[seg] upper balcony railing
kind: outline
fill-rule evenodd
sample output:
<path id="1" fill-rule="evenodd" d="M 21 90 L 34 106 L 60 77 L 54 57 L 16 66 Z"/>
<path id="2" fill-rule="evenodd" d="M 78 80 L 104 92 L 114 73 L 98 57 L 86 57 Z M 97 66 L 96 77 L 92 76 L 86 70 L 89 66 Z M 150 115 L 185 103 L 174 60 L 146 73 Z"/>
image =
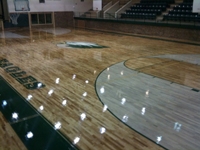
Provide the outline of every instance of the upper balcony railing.
<path id="1" fill-rule="evenodd" d="M 147 23 L 164 25 L 168 25 L 187 26 L 200 28 L 200 15 L 194 16 L 186 16 L 188 15 L 182 16 L 164 16 L 160 18 L 155 15 L 157 14 L 151 13 L 139 13 L 128 15 L 130 14 L 121 14 L 117 15 L 114 13 L 108 13 L 105 15 L 101 15 L 101 13 L 100 12 L 89 14 L 81 12 L 74 12 L 74 18 L 87 19 L 98 20 L 111 21 L 135 23 L 143 23 L 147 24 Z"/>

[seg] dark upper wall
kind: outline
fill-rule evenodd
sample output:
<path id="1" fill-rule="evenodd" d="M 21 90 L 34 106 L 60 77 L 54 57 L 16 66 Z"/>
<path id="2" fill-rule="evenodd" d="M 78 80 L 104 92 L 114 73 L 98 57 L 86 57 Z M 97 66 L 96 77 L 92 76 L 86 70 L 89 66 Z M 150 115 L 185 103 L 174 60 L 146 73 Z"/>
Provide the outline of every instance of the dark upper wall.
<path id="1" fill-rule="evenodd" d="M 55 17 L 55 26 L 58 27 L 72 27 L 74 22 L 73 21 L 73 12 L 56 12 L 54 13 Z"/>
<path id="2" fill-rule="evenodd" d="M 126 33 L 130 34 L 134 34 L 150 36 L 154 36 L 162 38 L 167 38 L 181 40 L 186 40 L 191 41 L 200 42 L 200 29 L 190 28 L 191 29 L 177 27 L 173 27 L 157 25 L 138 24 L 121 22 L 111 22 L 107 21 L 89 20 L 83 20 L 75 19 L 75 27 L 82 28 L 92 29 L 96 30 L 100 30 L 105 31 Z"/>

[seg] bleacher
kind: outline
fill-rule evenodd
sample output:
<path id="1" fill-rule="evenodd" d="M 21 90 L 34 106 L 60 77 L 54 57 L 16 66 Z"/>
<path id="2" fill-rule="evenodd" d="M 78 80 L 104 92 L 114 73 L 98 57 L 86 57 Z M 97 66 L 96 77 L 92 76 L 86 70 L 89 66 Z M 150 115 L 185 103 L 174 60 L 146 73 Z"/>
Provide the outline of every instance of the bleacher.
<path id="1" fill-rule="evenodd" d="M 140 3 L 150 4 L 155 3 L 155 4 L 162 3 L 172 4 L 176 2 L 173 0 L 141 0 Z"/>
<path id="2" fill-rule="evenodd" d="M 157 17 L 158 16 L 170 6 L 170 4 L 174 3 L 174 0 L 141 0 L 140 3 L 138 3 L 134 5 L 128 10 L 126 10 L 126 12 L 121 14 L 121 18 L 124 19 L 130 18 L 131 19 L 146 19 L 155 20 Z"/>
<path id="3" fill-rule="evenodd" d="M 193 4 L 193 0 L 184 0 L 183 3 L 180 4 L 175 6 L 173 9 L 168 12 L 168 14 L 165 14 L 163 20 L 166 21 L 172 21 L 189 22 L 200 22 L 200 15 L 197 14 L 199 13 L 193 13 L 192 10 Z"/>

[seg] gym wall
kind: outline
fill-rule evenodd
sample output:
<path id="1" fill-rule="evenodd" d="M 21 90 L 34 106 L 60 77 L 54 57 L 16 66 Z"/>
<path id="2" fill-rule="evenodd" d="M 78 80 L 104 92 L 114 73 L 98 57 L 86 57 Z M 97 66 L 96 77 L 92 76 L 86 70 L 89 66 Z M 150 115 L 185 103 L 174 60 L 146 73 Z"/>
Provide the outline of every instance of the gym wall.
<path id="1" fill-rule="evenodd" d="M 83 0 L 85 1 L 77 0 L 45 0 L 44 3 L 40 3 L 40 0 L 29 0 L 29 4 L 30 10 L 29 12 L 43 12 L 48 11 L 46 12 L 55 11 L 62 11 L 60 12 L 67 11 L 76 11 L 83 12 L 87 11 L 93 7 L 93 0 Z M 15 9 L 14 1 L 12 0 L 6 0 L 8 1 L 8 5 L 9 11 L 10 13 L 15 12 L 16 12 Z"/>

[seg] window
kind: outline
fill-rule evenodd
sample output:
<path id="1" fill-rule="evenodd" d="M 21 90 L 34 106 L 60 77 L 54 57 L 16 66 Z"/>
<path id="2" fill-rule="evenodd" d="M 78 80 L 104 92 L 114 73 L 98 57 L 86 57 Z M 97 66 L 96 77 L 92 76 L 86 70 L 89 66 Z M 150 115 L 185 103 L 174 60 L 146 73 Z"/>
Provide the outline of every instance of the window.
<path id="1" fill-rule="evenodd" d="M 38 22 L 37 19 L 38 21 L 37 15 L 38 14 L 31 14 L 31 20 L 32 24 L 38 24 Z"/>
<path id="2" fill-rule="evenodd" d="M 45 14 L 38 14 L 39 18 L 39 24 L 45 24 Z"/>
<path id="3" fill-rule="evenodd" d="M 52 24 L 52 14 L 50 13 L 33 13 L 35 14 L 31 14 L 31 22 L 33 25 L 36 24 L 34 25 L 39 24 Z"/>
<path id="4" fill-rule="evenodd" d="M 52 23 L 52 15 L 50 14 L 46 14 L 46 23 Z"/>

